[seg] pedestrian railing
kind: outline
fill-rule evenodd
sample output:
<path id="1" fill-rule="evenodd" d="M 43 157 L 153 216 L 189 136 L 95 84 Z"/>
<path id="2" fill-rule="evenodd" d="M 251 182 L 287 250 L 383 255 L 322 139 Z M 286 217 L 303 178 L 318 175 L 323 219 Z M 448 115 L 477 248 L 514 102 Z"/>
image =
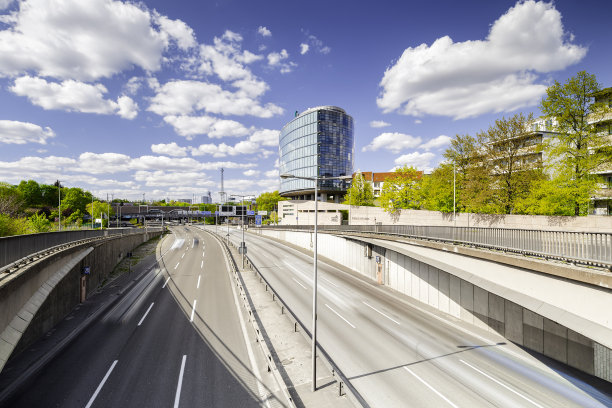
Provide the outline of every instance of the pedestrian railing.
<path id="1" fill-rule="evenodd" d="M 319 225 L 318 230 L 323 231 L 331 231 L 391 235 L 417 239 L 431 240 L 468 245 L 472 246 L 536 256 L 548 259 L 556 259 L 589 265 L 612 268 L 612 233 L 582 232 L 474 227 L 425 226 L 409 225 Z M 266 227 L 273 228 L 307 230 L 313 230 L 312 225 L 296 226 L 282 226 Z"/>

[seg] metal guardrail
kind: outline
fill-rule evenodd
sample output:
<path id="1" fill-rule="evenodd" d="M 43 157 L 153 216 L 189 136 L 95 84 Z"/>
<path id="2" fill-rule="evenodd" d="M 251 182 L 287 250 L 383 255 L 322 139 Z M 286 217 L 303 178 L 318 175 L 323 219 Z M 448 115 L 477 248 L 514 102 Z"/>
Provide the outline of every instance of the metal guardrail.
<path id="1" fill-rule="evenodd" d="M 143 229 L 128 228 L 128 229 L 91 230 L 71 231 L 23 235 L 0 238 L 0 273 L 9 273 L 13 270 L 55 252 L 63 250 L 69 247 L 110 237 L 144 233 Z M 149 228 L 146 232 L 156 232 L 161 230 L 161 228 Z"/>
<path id="2" fill-rule="evenodd" d="M 612 233 L 576 232 L 476 227 L 420 226 L 410 225 L 319 225 L 319 231 L 331 231 L 361 233 L 393 235 L 411 238 L 456 243 L 478 247 L 536 256 L 548 259 L 557 259 L 577 263 L 612 269 Z M 297 226 L 288 226 L 262 227 L 267 228 L 307 230 L 313 230 L 311 225 Z"/>
<path id="3" fill-rule="evenodd" d="M 339 390 L 339 395 L 343 395 L 346 391 L 350 396 L 351 400 L 362 407 L 368 408 L 369 405 L 336 364 L 324 348 L 318 342 L 317 349 L 323 362 L 325 362 L 332 373 L 332 375 L 338 378 Z M 248 255 L 245 256 L 248 266 L 258 274 L 261 283 L 265 283 L 266 291 L 270 290 L 272 295 L 273 300 L 278 301 L 281 308 L 281 313 L 288 312 L 295 326 L 296 332 L 298 325 L 308 339 L 312 338 L 311 333 L 307 326 L 302 322 L 278 293 L 274 289 L 252 261 Z M 209 231 L 208 232 L 218 236 L 220 241 L 227 245 L 225 236 Z"/>

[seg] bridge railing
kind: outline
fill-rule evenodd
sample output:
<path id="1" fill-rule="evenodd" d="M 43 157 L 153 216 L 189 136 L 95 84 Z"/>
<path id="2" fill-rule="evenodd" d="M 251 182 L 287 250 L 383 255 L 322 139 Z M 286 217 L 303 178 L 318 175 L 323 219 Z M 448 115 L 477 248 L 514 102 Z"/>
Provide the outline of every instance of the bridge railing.
<path id="1" fill-rule="evenodd" d="M 118 228 L 116 229 L 94 230 L 74 230 L 12 236 L 0 238 L 0 268 L 34 253 L 42 251 L 48 248 L 53 247 L 75 241 L 91 238 L 105 236 L 110 236 L 120 234 L 126 234 L 141 233 L 145 230 L 134 228 Z"/>
<path id="2" fill-rule="evenodd" d="M 610 268 L 612 264 L 612 233 L 580 232 L 476 227 L 421 226 L 409 225 L 320 225 L 318 230 L 327 231 L 350 232 L 393 235 L 422 239 L 464 244 L 479 247 L 507 251 L 553 259 L 567 260 L 580 263 Z M 285 225 L 272 228 L 310 230 L 314 229 L 312 225 L 295 226 Z"/>

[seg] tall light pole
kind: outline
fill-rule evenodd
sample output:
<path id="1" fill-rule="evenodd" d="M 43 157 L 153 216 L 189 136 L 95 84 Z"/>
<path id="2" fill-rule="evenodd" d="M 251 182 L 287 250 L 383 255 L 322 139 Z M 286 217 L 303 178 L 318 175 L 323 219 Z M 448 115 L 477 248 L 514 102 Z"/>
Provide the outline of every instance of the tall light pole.
<path id="1" fill-rule="evenodd" d="M 61 231 L 61 181 L 57 179 L 58 187 L 58 230 Z"/>
<path id="2" fill-rule="evenodd" d="M 314 234 L 313 263 L 313 291 L 312 314 L 312 343 L 311 347 L 312 359 L 312 392 L 316 391 L 316 348 L 317 326 L 317 293 L 318 289 L 317 285 L 318 269 L 317 265 L 318 259 L 317 243 L 318 227 L 318 185 L 319 181 L 328 180 L 345 180 L 352 179 L 352 176 L 326 177 L 305 177 L 284 173 L 279 176 L 283 179 L 293 178 L 314 181 L 315 183 L 315 193 L 314 191 L 315 207 Z"/>
<path id="3" fill-rule="evenodd" d="M 244 268 L 245 260 L 245 255 L 246 247 L 244 239 L 244 218 L 246 210 L 246 205 L 241 205 L 241 207 L 245 207 L 245 208 L 242 209 L 241 219 L 242 227 L 242 237 L 241 248 L 240 250 L 242 254 L 242 268 Z M 241 203 L 244 204 L 245 198 L 248 197 L 254 197 L 254 194 L 246 195 L 234 194 L 234 196 L 239 197 L 242 199 Z"/>

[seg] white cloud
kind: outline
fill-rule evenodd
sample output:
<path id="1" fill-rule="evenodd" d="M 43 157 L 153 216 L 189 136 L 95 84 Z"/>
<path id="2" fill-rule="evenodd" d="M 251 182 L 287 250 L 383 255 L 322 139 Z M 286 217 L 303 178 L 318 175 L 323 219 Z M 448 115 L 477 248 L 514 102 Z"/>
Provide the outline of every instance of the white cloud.
<path id="1" fill-rule="evenodd" d="M 209 180 L 203 173 L 195 171 L 182 171 L 170 172 L 162 170 L 158 170 L 154 171 L 137 171 L 134 175 L 134 179 L 140 182 L 144 182 L 146 186 L 161 187 L 174 187 L 179 189 L 186 188 L 182 186 L 195 186 L 199 188 L 197 192 L 201 192 L 201 187 L 214 187 L 215 185 L 214 181 Z"/>
<path id="2" fill-rule="evenodd" d="M 187 156 L 187 148 L 178 146 L 176 142 L 174 142 L 167 144 L 159 143 L 161 144 L 155 144 L 151 145 L 152 152 L 159 154 L 176 157 L 182 157 Z"/>
<path id="3" fill-rule="evenodd" d="M 258 33 L 264 37 L 268 37 L 272 36 L 272 35 L 271 31 L 267 28 L 263 26 L 259 26 L 258 31 Z"/>
<path id="4" fill-rule="evenodd" d="M 250 136 L 249 140 L 256 142 L 264 146 L 278 146 L 279 140 L 280 131 L 276 130 L 268 129 L 261 129 L 256 131 Z"/>
<path id="5" fill-rule="evenodd" d="M 300 45 L 302 51 L 306 48 L 306 52 L 302 52 L 304 55 L 308 51 L 312 49 L 319 53 L 323 54 L 327 54 L 331 52 L 331 48 L 329 46 L 325 46 L 322 41 L 315 36 L 309 34 L 305 31 L 303 31 L 307 36 L 306 41 Z"/>
<path id="6" fill-rule="evenodd" d="M 387 127 L 391 125 L 391 124 L 384 121 L 376 120 L 370 122 L 370 127 L 374 128 L 378 128 Z"/>
<path id="7" fill-rule="evenodd" d="M 383 133 L 374 138 L 370 144 L 362 148 L 362 151 L 376 151 L 383 148 L 392 152 L 397 153 L 405 149 L 414 148 L 421 144 L 422 138 L 400 133 Z"/>
<path id="8" fill-rule="evenodd" d="M 129 94 L 131 95 L 135 95 L 139 90 L 142 86 L 144 80 L 140 77 L 133 77 L 128 80 L 128 81 L 124 86 L 125 91 Z"/>
<path id="9" fill-rule="evenodd" d="M 4 10 L 6 9 L 12 4 L 13 0 L 0 0 L 0 10 Z"/>
<path id="10" fill-rule="evenodd" d="M 34 104 L 40 106 L 46 110 L 58 110 L 73 111 L 85 113 L 108 114 L 116 114 L 128 119 L 136 117 L 138 110 L 137 104 L 128 96 L 120 96 L 117 102 L 103 98 L 107 91 L 106 87 L 100 84 L 93 85 L 73 80 L 66 80 L 60 83 L 48 82 L 44 79 L 27 76 L 16 78 L 14 85 L 9 88 L 14 94 L 27 97 Z"/>
<path id="11" fill-rule="evenodd" d="M 255 170 L 251 169 L 250 170 L 244 171 L 243 174 L 248 177 L 256 177 L 260 175 L 260 171 L 259 170 Z"/>
<path id="12" fill-rule="evenodd" d="M 234 115 L 249 115 L 264 118 L 268 118 L 282 113 L 284 109 L 271 103 L 261 105 L 257 98 L 259 94 L 255 95 L 243 92 L 232 92 L 225 90 L 220 85 L 191 80 L 174 80 L 163 85 L 152 99 L 148 110 L 162 116 L 171 115 L 188 115 L 198 111 L 204 111 L 211 114 Z"/>
<path id="13" fill-rule="evenodd" d="M 167 116 L 163 119 L 168 123 L 171 124 L 179 135 L 186 137 L 188 140 L 192 140 L 195 135 L 205 134 L 212 138 L 239 137 L 247 135 L 250 131 L 246 127 L 237 121 L 220 119 L 209 116 Z"/>
<path id="14" fill-rule="evenodd" d="M 157 71 L 160 67 L 163 53 L 168 46 L 167 34 L 159 31 L 151 25 L 152 19 L 151 13 L 142 7 L 131 3 L 107 0 L 26 0 L 21 2 L 18 10 L 12 13 L 5 23 L 9 22 L 7 29 L 0 31 L 0 75 L 14 76 L 27 72 L 36 72 L 39 76 L 88 81 L 111 76 L 119 72 L 136 66 L 148 71 Z"/>
<path id="15" fill-rule="evenodd" d="M 156 12 L 154 14 L 155 20 L 160 26 L 162 33 L 166 34 L 171 39 L 175 41 L 180 49 L 187 50 L 196 46 L 197 44 L 193 30 L 185 23 L 180 20 L 172 20 Z"/>
<path id="16" fill-rule="evenodd" d="M 50 174 L 60 174 L 64 167 L 73 167 L 77 162 L 73 159 L 62 157 L 53 156 L 41 157 L 36 157 L 28 156 L 12 162 L 8 162 L 0 161 L 0 172 L 3 176 L 8 175 L 19 176 L 24 179 L 47 179 Z"/>
<path id="17" fill-rule="evenodd" d="M 452 138 L 448 136 L 444 135 L 440 135 L 440 136 L 434 138 L 420 145 L 419 148 L 422 149 L 427 150 L 436 149 L 449 145 L 451 142 Z"/>
<path id="18" fill-rule="evenodd" d="M 265 176 L 269 178 L 278 178 L 279 176 L 279 170 L 277 169 L 273 169 L 275 170 L 272 170 L 265 172 Z"/>
<path id="19" fill-rule="evenodd" d="M 414 123 L 417 124 L 421 124 L 422 122 L 423 121 L 419 119 L 415 119 Z"/>
<path id="20" fill-rule="evenodd" d="M 272 52 L 267 55 L 268 65 L 272 67 L 278 67 L 281 73 L 290 73 L 297 64 L 290 61 L 289 62 L 285 62 L 289 57 L 288 53 L 284 48 L 279 52 Z"/>
<path id="21" fill-rule="evenodd" d="M 305 55 L 309 50 L 310 46 L 309 45 L 305 43 L 301 43 L 300 46 L 300 53 L 301 55 Z"/>
<path id="22" fill-rule="evenodd" d="M 11 144 L 20 144 L 33 143 L 46 144 L 47 139 L 55 137 L 55 134 L 51 128 L 47 127 L 43 128 L 37 125 L 31 123 L 8 120 L 0 120 L 0 143 Z"/>
<path id="23" fill-rule="evenodd" d="M 89 152 L 86 152 L 79 155 L 78 166 L 70 169 L 66 167 L 65 171 L 73 171 L 82 172 L 90 174 L 108 174 L 129 171 L 132 159 L 127 155 L 116 153 L 101 153 L 101 154 Z"/>
<path id="24" fill-rule="evenodd" d="M 417 152 L 407 154 L 403 155 L 395 159 L 394 163 L 399 166 L 407 165 L 412 166 L 418 169 L 429 173 L 432 169 L 431 165 L 431 161 L 436 155 L 430 152 L 421 153 Z"/>
<path id="25" fill-rule="evenodd" d="M 449 36 L 439 38 L 429 46 L 424 44 L 406 49 L 394 65 L 387 69 L 380 83 L 382 91 L 376 102 L 384 112 L 396 111 L 403 114 L 419 116 L 425 114 L 452 116 L 457 119 L 477 116 L 484 113 L 510 111 L 537 104 L 545 92 L 546 84 L 538 82 L 538 74 L 561 70 L 579 61 L 585 56 L 587 49 L 571 43 L 572 39 L 564 30 L 561 20 L 561 14 L 555 9 L 554 4 L 528 0 L 519 2 L 493 23 L 486 39 L 454 43 Z"/>
<path id="26" fill-rule="evenodd" d="M 253 154 L 259 152 L 259 146 L 258 144 L 247 140 L 239 142 L 234 146 L 230 146 L 224 143 L 218 145 L 212 144 L 203 144 L 195 148 L 191 148 L 191 154 L 194 156 L 211 155 L 216 158 L 220 157 L 233 156 L 241 154 Z"/>
<path id="27" fill-rule="evenodd" d="M 138 114 L 138 106 L 136 102 L 131 98 L 127 96 L 123 95 L 118 98 L 117 103 L 119 108 L 117 114 L 123 118 L 131 120 L 135 118 Z"/>

